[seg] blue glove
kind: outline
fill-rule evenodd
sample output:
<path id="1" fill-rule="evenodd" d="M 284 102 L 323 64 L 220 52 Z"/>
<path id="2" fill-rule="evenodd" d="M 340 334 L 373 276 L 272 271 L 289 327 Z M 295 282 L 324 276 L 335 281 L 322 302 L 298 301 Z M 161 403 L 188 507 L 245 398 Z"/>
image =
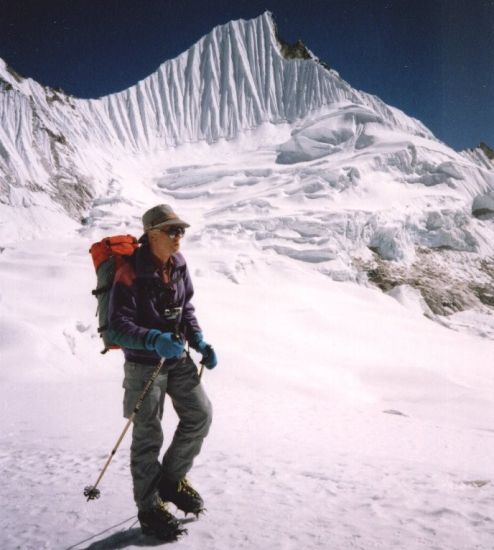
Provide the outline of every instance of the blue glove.
<path id="1" fill-rule="evenodd" d="M 197 351 L 202 354 L 202 359 L 201 363 L 208 369 L 213 369 L 217 364 L 217 356 L 212 346 L 204 341 L 203 336 L 201 332 L 195 332 L 190 343 L 191 347 Z"/>
<path id="2" fill-rule="evenodd" d="M 184 345 L 172 332 L 162 332 L 155 329 L 150 329 L 145 338 L 145 346 L 147 350 L 156 351 L 161 357 L 168 358 L 177 358 L 181 356 L 184 351 Z"/>

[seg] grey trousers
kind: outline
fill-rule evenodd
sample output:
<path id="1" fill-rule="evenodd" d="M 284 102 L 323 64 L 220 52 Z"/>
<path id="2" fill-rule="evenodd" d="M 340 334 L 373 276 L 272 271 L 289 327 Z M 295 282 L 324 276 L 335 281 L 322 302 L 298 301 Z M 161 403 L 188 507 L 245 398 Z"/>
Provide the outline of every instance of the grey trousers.
<path id="1" fill-rule="evenodd" d="M 133 422 L 131 453 L 131 472 L 133 481 L 134 499 L 139 510 L 145 510 L 153 507 L 157 499 L 157 485 L 161 476 L 177 481 L 185 476 L 192 466 L 194 458 L 199 454 L 204 439 L 208 433 L 212 418 L 212 409 L 211 404 L 201 384 L 194 363 L 185 357 L 170 365 L 163 368 L 153 384 Z M 153 371 L 153 367 L 131 362 L 125 362 L 124 395 L 124 416 L 129 419 L 137 401 Z M 179 420 L 173 439 L 160 464 L 159 457 L 164 438 L 161 423 L 163 415 L 165 394 L 169 395 Z"/>

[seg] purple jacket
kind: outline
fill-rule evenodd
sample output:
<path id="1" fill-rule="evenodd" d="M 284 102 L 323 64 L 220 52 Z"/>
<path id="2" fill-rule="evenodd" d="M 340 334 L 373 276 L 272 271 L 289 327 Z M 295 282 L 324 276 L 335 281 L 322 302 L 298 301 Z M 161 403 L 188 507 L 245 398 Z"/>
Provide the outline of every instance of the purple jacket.
<path id="1" fill-rule="evenodd" d="M 145 349 L 144 341 L 149 329 L 156 329 L 165 332 L 179 332 L 186 340 L 190 341 L 194 333 L 202 331 L 194 314 L 194 308 L 190 301 L 193 295 L 193 287 L 184 257 L 179 253 L 172 256 L 172 266 L 169 283 L 165 284 L 153 259 L 148 244 L 143 244 L 117 271 L 111 291 L 108 316 L 109 324 L 109 334 L 112 340 L 123 348 L 126 360 L 149 365 L 156 365 L 160 358 L 156 353 Z M 173 308 L 183 308 L 176 319 L 169 319 L 169 310 Z"/>

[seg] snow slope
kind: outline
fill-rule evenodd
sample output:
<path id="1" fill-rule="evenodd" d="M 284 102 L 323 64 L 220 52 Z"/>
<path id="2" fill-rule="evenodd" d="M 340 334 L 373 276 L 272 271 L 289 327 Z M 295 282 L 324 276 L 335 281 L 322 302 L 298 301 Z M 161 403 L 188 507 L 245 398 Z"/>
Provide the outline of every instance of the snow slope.
<path id="1" fill-rule="evenodd" d="M 492 429 L 494 417 L 492 361 L 494 342 L 453 332 L 434 323 L 379 292 L 347 283 L 336 283 L 285 258 L 273 255 L 269 266 L 253 255 L 240 284 L 210 272 L 211 262 L 231 263 L 230 252 L 195 247 L 193 231 L 183 244 L 196 285 L 196 307 L 208 339 L 213 342 L 221 359 L 218 368 L 204 374 L 204 382 L 214 404 L 214 425 L 190 478 L 206 498 L 208 513 L 196 522 L 186 524 L 190 534 L 177 545 L 189 548 L 213 549 L 306 548 L 387 548 L 468 550 L 492 548 L 493 535 L 492 455 L 494 448 Z M 1 386 L 4 419 L 0 442 L 3 482 L 0 539 L 2 549 L 133 548 L 157 544 L 139 535 L 131 493 L 127 437 L 101 483 L 102 498 L 89 504 L 83 497 L 83 487 L 94 482 L 123 426 L 120 352 L 100 357 L 93 302 L 88 290 L 94 282 L 84 237 L 65 241 L 37 241 L 37 250 L 25 242 L 3 250 L 0 270 L 2 283 Z M 166 441 L 170 440 L 176 417 L 169 405 L 165 413 Z"/>

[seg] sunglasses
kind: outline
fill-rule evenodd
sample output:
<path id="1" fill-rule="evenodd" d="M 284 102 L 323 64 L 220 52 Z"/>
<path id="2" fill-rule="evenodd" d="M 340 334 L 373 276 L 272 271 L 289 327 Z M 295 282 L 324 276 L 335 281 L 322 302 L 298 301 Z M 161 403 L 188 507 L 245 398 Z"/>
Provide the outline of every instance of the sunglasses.
<path id="1" fill-rule="evenodd" d="M 180 237 L 184 236 L 185 232 L 185 228 L 181 226 L 170 226 L 170 227 L 159 229 L 162 232 L 166 234 L 171 238 L 174 238 L 178 236 Z"/>

